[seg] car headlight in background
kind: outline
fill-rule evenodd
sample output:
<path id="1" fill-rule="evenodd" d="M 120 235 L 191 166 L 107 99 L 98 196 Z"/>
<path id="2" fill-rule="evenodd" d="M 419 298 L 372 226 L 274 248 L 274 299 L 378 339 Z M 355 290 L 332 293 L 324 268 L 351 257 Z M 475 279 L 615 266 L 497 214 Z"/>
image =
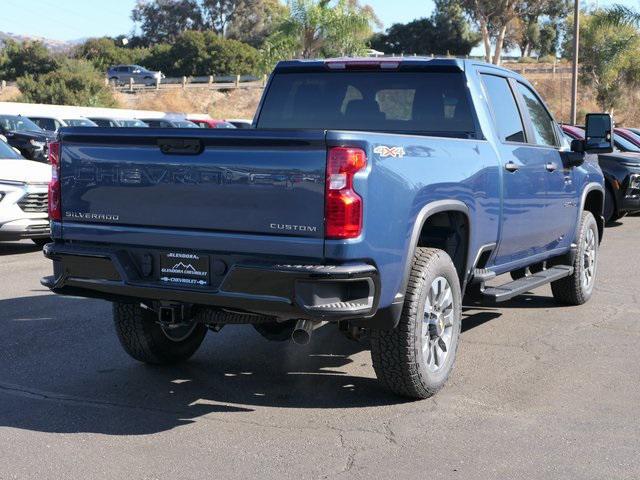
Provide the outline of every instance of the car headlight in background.
<path id="1" fill-rule="evenodd" d="M 640 190 L 640 174 L 634 174 L 630 175 L 629 185 L 629 189 Z"/>
<path id="2" fill-rule="evenodd" d="M 44 148 L 46 144 L 46 142 L 45 142 L 34 140 L 33 139 L 28 142 L 33 146 L 39 148 Z"/>

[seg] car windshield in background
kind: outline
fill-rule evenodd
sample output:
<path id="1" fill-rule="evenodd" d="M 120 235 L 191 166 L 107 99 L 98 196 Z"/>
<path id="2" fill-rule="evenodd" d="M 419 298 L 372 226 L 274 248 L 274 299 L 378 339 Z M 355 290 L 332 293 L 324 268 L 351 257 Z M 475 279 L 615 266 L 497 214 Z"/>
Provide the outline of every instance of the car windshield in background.
<path id="1" fill-rule="evenodd" d="M 202 128 L 190 121 L 172 121 L 172 123 L 175 127 L 180 128 Z"/>
<path id="2" fill-rule="evenodd" d="M 64 119 L 64 121 L 68 126 L 75 127 L 97 127 L 97 124 L 92 121 L 88 119 Z"/>
<path id="3" fill-rule="evenodd" d="M 322 129 L 355 130 L 469 137 L 475 136 L 475 124 L 462 73 L 396 72 L 383 72 L 373 75 L 369 72 L 335 72 L 315 73 L 281 73 L 274 75 L 256 127 L 266 129 Z"/>
<path id="4" fill-rule="evenodd" d="M 132 119 L 130 120 L 118 120 L 118 124 L 122 127 L 137 128 L 148 128 L 148 125 L 142 121 L 137 119 Z"/>
<path id="5" fill-rule="evenodd" d="M 2 125 L 5 130 L 12 131 L 21 131 L 44 132 L 41 128 L 29 119 L 25 117 L 19 116 L 4 115 L 0 115 L 0 125 Z"/>
<path id="6" fill-rule="evenodd" d="M 623 151 L 630 152 L 640 152 L 640 148 L 630 141 L 618 134 L 614 134 L 614 141 L 616 148 Z"/>
<path id="7" fill-rule="evenodd" d="M 16 159 L 22 159 L 22 157 L 18 154 L 6 143 L 2 140 L 0 140 L 0 160 L 9 159 L 13 160 Z"/>

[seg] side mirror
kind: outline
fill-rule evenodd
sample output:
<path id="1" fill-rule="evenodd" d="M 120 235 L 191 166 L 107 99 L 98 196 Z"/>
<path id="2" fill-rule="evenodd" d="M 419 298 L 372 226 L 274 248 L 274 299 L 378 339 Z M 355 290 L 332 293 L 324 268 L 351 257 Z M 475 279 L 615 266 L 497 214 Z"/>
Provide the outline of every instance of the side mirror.
<path id="1" fill-rule="evenodd" d="M 610 153 L 614 151 L 613 128 L 613 120 L 611 114 L 602 113 L 597 114 L 587 114 L 586 117 L 584 151 L 590 153 Z"/>

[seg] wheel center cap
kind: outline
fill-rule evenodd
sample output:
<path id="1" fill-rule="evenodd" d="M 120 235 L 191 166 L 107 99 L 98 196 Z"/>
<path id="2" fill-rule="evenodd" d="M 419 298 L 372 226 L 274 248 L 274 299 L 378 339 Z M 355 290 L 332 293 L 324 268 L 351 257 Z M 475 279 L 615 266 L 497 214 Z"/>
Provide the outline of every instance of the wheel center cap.
<path id="1" fill-rule="evenodd" d="M 445 327 L 444 321 L 442 317 L 438 316 L 434 322 L 435 328 L 435 333 L 437 337 L 441 337 L 444 331 Z"/>

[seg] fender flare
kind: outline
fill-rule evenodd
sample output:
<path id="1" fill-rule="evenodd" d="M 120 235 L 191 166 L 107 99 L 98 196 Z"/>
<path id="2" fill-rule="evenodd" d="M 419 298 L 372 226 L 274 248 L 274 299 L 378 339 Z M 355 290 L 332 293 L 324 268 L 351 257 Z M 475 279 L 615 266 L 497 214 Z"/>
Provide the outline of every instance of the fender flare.
<path id="1" fill-rule="evenodd" d="M 601 215 L 596 220 L 600 234 L 600 240 L 601 242 L 604 234 L 604 219 L 602 215 L 604 211 L 605 192 L 605 188 L 603 184 L 596 182 L 589 182 L 584 188 L 582 192 L 580 206 L 578 213 L 575 230 L 573 238 L 576 239 L 579 233 L 581 215 L 584 210 L 588 194 L 593 191 L 599 191 L 602 195 Z"/>
<path id="2" fill-rule="evenodd" d="M 468 249 L 463 270 L 464 274 L 464 278 L 460 278 L 461 288 L 465 285 L 469 274 L 469 253 L 471 249 L 470 241 L 472 237 L 472 227 L 469 207 L 461 201 L 452 199 L 448 200 L 439 200 L 431 202 L 422 207 L 416 217 L 411 234 L 408 252 L 405 261 L 401 286 L 396 298 L 400 295 L 404 297 L 408 284 L 410 270 L 423 226 L 430 217 L 438 213 L 453 211 L 463 213 L 467 218 L 468 227 L 467 238 L 467 245 Z"/>

